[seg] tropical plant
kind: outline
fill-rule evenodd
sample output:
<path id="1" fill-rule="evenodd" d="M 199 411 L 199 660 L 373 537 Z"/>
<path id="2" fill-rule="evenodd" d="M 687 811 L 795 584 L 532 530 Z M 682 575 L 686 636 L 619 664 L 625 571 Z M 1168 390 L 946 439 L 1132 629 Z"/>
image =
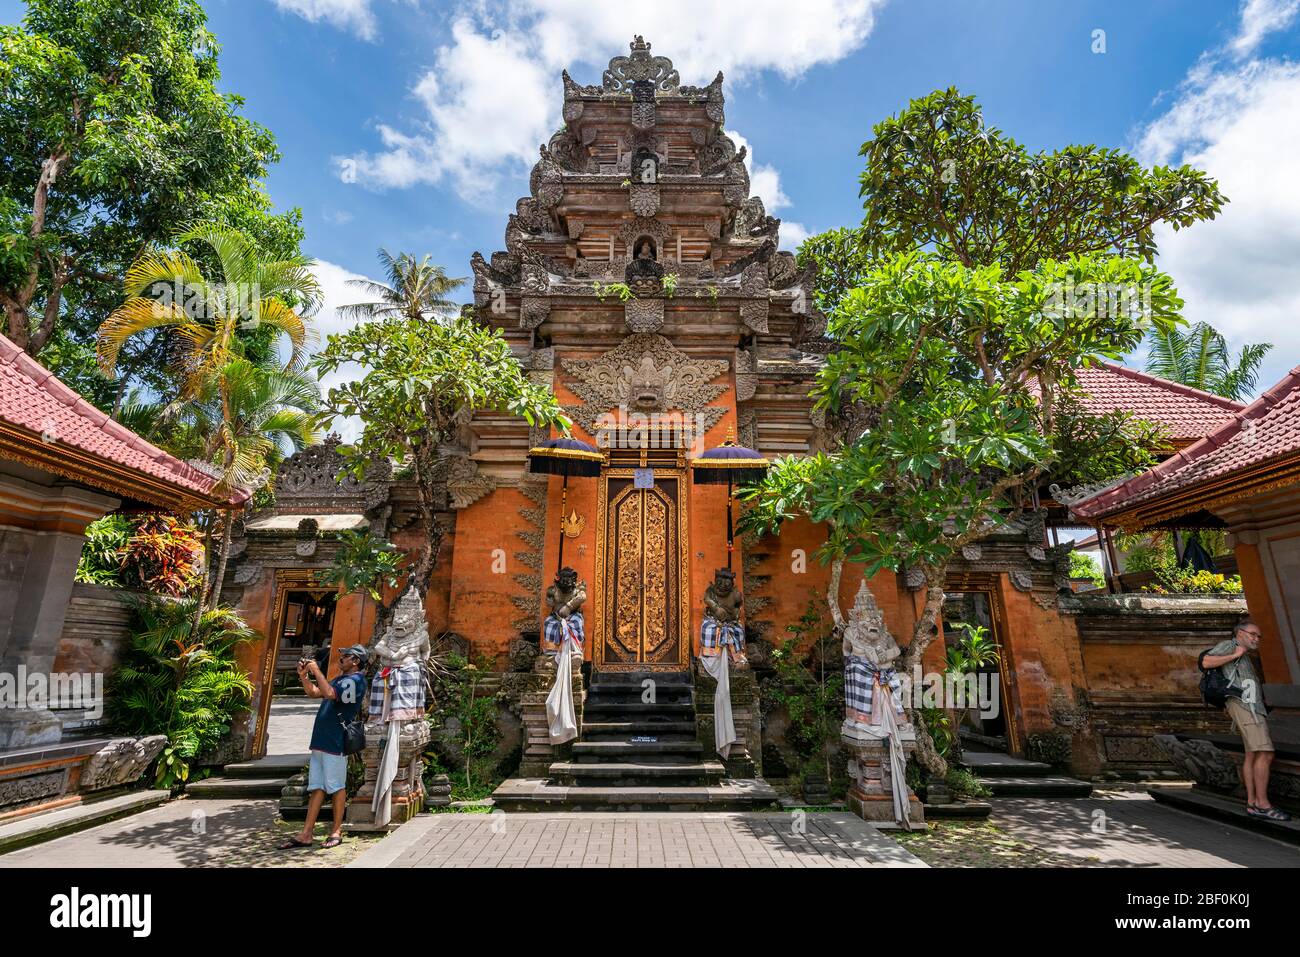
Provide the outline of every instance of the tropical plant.
<path id="1" fill-rule="evenodd" d="M 665 273 L 661 278 L 661 286 L 665 294 L 668 298 L 672 298 L 675 294 L 679 280 L 677 273 Z"/>
<path id="2" fill-rule="evenodd" d="M 1166 379 L 1234 400 L 1242 400 L 1251 396 L 1256 387 L 1259 368 L 1272 347 L 1269 343 L 1245 344 L 1234 360 L 1226 339 L 1208 323 L 1198 322 L 1185 329 L 1173 328 L 1151 331 L 1148 338 L 1150 349 L 1146 366 L 1147 371 Z"/>
<path id="3" fill-rule="evenodd" d="M 375 536 L 369 531 L 346 531 L 339 532 L 337 549 L 330 566 L 315 573 L 316 580 L 323 585 L 342 586 L 342 596 L 363 590 L 376 602 L 380 601 L 383 587 L 396 588 L 400 582 L 405 556 L 393 545 Z"/>
<path id="4" fill-rule="evenodd" d="M 598 281 L 593 281 L 592 287 L 598 299 L 603 302 L 609 296 L 615 295 L 624 303 L 636 298 L 634 292 L 626 282 L 618 282 L 602 284 Z"/>
<path id="5" fill-rule="evenodd" d="M 232 609 L 212 608 L 199 614 L 197 630 L 193 625 L 196 599 L 180 600 L 149 598 L 133 604 L 131 639 L 111 680 L 108 698 L 109 720 L 115 732 L 134 735 L 166 735 L 169 743 L 158 763 L 155 786 L 167 788 L 188 779 L 193 759 L 215 748 L 229 732 L 235 719 L 247 710 L 253 691 L 252 681 L 236 662 L 236 646 L 257 636 Z"/>
<path id="6" fill-rule="evenodd" d="M 844 718 L 843 674 L 839 662 L 838 638 L 826 625 L 820 600 L 811 599 L 797 622 L 786 627 L 791 636 L 771 652 L 774 678 L 764 682 L 763 693 L 769 708 L 773 705 L 784 706 L 788 719 L 786 739 L 802 762 L 804 771 L 815 771 L 829 783 L 832 779 L 832 757 L 838 743 L 838 732 Z M 811 650 L 807 647 L 810 640 L 815 644 Z"/>
<path id="7" fill-rule="evenodd" d="M 180 223 L 208 217 L 239 225 L 281 249 L 296 249 L 302 235 L 298 212 L 273 216 L 261 180 L 279 156 L 271 133 L 241 115 L 242 98 L 226 91 L 218 66 L 218 48 L 199 0 L 28 0 L 21 25 L 0 26 L 0 300 L 7 317 L 7 336 L 35 356 L 62 326 L 83 341 L 94 333 L 92 324 L 111 309 L 119 278 L 141 249 L 170 235 Z"/>
<path id="8" fill-rule="evenodd" d="M 194 527 L 173 515 L 154 513 L 131 516 L 114 513 L 88 526 L 75 578 L 79 582 L 120 588 L 139 589 L 160 595 L 178 597 L 194 586 L 201 566 L 203 546 Z"/>
<path id="9" fill-rule="evenodd" d="M 860 181 L 866 214 L 860 227 L 811 238 L 800 249 L 801 264 L 814 270 L 814 305 L 828 317 L 827 336 L 835 343 L 812 391 L 815 408 L 825 413 L 835 447 L 807 458 L 778 459 L 760 485 L 740 493 L 752 503 L 742 523 L 758 533 L 775 534 L 788 519 L 803 515 L 828 527 L 819 558 L 832 564 L 827 600 L 836 601 L 844 561 L 860 562 L 868 579 L 884 568 L 921 575 L 925 598 L 899 667 L 908 672 L 935 637 L 948 564 L 961 548 L 1019 516 L 1048 476 L 1086 470 L 1090 456 L 1105 453 L 1109 470 L 1150 461 L 1133 430 L 1078 426 L 1080 390 L 1075 370 L 1131 352 L 1151 327 L 1164 330 L 1178 323 L 1181 304 L 1169 279 L 1152 266 L 1157 222 L 1182 227 L 1216 215 L 1224 200 L 1214 182 L 1196 169 L 1145 168 L 1124 154 L 1087 145 L 1035 154 L 986 124 L 975 100 L 950 89 L 921 99 L 877 126 L 861 151 L 867 162 Z M 927 735 L 918 735 L 920 757 L 931 775 L 946 775 L 947 766 Z M 1107 446 L 1078 447 L 1077 435 Z M 927 717 L 911 707 L 909 716 L 924 727 Z"/>
<path id="10" fill-rule="evenodd" d="M 519 416 L 532 426 L 569 425 L 552 391 L 529 380 L 500 332 L 480 324 L 470 316 L 458 316 L 445 323 L 433 323 L 403 315 L 363 324 L 331 337 L 313 364 L 319 375 L 330 375 L 345 366 L 362 370 L 360 377 L 329 389 L 324 406 L 332 415 L 359 418 L 363 428 L 353 444 L 341 448 L 347 460 L 347 471 L 361 479 L 376 461 L 406 461 L 415 486 L 422 529 L 421 543 L 409 577 L 423 601 L 442 541 L 442 530 L 435 520 L 442 448 L 454 435 L 466 415 L 481 410 L 497 410 Z M 385 605 L 375 621 L 378 631 L 386 626 L 391 609 Z"/>
<path id="11" fill-rule="evenodd" d="M 387 277 L 387 284 L 365 279 L 348 280 L 349 285 L 363 290 L 375 299 L 371 301 L 343 306 L 338 312 L 345 319 L 372 320 L 403 316 L 413 320 L 444 320 L 453 314 L 458 305 L 447 296 L 465 284 L 467 279 L 447 277 L 444 267 L 432 263 L 428 254 L 419 260 L 404 252 L 394 258 L 387 250 L 380 248 L 378 257 Z"/>
<path id="12" fill-rule="evenodd" d="M 1145 587 L 1144 590 L 1160 594 L 1242 594 L 1243 588 L 1240 576 L 1227 576 L 1205 570 L 1195 571 L 1185 568 L 1174 567 L 1157 571 L 1157 583 Z"/>
<path id="13" fill-rule="evenodd" d="M 1101 587 L 1105 584 L 1102 570 L 1097 560 L 1087 553 L 1072 551 L 1069 556 L 1070 564 L 1070 578 L 1075 579 L 1089 580 L 1094 586 Z"/>
<path id="14" fill-rule="evenodd" d="M 431 676 L 433 706 L 428 715 L 432 733 L 430 749 L 426 756 L 427 775 L 447 773 L 452 783 L 454 794 L 463 799 L 471 800 L 486 796 L 494 783 L 484 763 L 494 752 L 499 742 L 501 732 L 497 722 L 498 704 L 494 696 L 479 694 L 481 679 L 492 671 L 490 659 L 473 663 L 458 654 L 447 655 L 443 668 Z"/>

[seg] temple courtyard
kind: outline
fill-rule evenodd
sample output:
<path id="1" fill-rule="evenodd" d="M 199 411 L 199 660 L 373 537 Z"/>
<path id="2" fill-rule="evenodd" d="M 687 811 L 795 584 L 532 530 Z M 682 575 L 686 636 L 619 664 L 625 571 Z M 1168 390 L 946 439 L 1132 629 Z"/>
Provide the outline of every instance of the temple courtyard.
<path id="1" fill-rule="evenodd" d="M 846 812 L 714 813 L 421 814 L 383 838 L 347 836 L 339 848 L 296 852 L 274 850 L 294 826 L 279 819 L 277 801 L 179 800 L 72 835 L 0 856 L 0 868 L 39 867 L 690 867 L 1142 867 L 1300 867 L 1300 848 L 1156 803 L 1141 791 L 1099 790 L 1088 799 L 996 799 L 989 822 L 938 822 L 914 834 L 882 830 Z"/>

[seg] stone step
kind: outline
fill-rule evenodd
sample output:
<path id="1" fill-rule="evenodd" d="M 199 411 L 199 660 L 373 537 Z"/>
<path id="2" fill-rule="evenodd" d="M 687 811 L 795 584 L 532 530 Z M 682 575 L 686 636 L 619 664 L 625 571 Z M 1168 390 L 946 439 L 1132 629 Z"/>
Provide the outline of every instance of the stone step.
<path id="1" fill-rule="evenodd" d="M 1093 787 L 1091 783 L 1063 776 L 1032 776 L 1026 777 L 992 776 L 982 779 L 996 797 L 1063 797 L 1076 798 L 1087 797 L 1092 793 Z"/>
<path id="2" fill-rule="evenodd" d="M 311 756 L 307 751 L 299 754 L 291 754 L 269 755 L 259 759 L 226 765 L 223 770 L 226 777 L 245 778 L 258 778 L 289 777 L 302 772 L 309 762 Z"/>
<path id="3" fill-rule="evenodd" d="M 1020 758 L 1003 753 L 963 750 L 960 763 L 981 778 L 1004 776 L 1016 777 L 1049 776 L 1054 774 L 1055 770 L 1052 765 Z"/>
<path id="4" fill-rule="evenodd" d="M 1199 788 L 1165 786 L 1148 788 L 1148 794 L 1156 801 L 1181 810 L 1235 825 L 1294 844 L 1300 845 L 1300 815 L 1294 815 L 1291 822 L 1279 822 L 1253 817 L 1246 812 L 1244 800 L 1231 798 L 1207 792 Z"/>
<path id="5" fill-rule="evenodd" d="M 47 811 L 34 813 L 0 824 L 0 854 L 47 841 L 83 830 L 160 805 L 169 799 L 171 793 L 166 790 L 142 790 L 108 797 L 85 800 L 74 805 Z"/>
<path id="6" fill-rule="evenodd" d="M 586 701 L 594 702 L 642 703 L 642 692 L 636 688 L 624 689 L 588 689 Z M 659 703 L 668 704 L 692 703 L 693 699 L 692 690 L 684 688 L 675 688 L 669 689 L 661 688 L 657 690 L 655 702 L 645 702 L 651 704 Z"/>
<path id="7" fill-rule="evenodd" d="M 698 755 L 702 753 L 702 746 L 698 740 L 684 738 L 677 740 L 661 740 L 653 742 L 622 740 L 582 741 L 572 744 L 572 752 L 574 756 L 586 756 L 617 759 L 632 756 L 689 755 Z"/>
<path id="8" fill-rule="evenodd" d="M 697 727 L 693 721 L 677 721 L 662 719 L 647 718 L 643 720 L 611 721 L 584 721 L 582 731 L 583 740 L 596 740 L 609 736 L 628 737 L 636 735 L 658 735 L 681 734 L 694 736 Z"/>
<path id="9" fill-rule="evenodd" d="M 719 781 L 725 773 L 725 765 L 716 761 L 657 763 L 638 761 L 620 761 L 603 763 L 557 762 L 550 765 L 549 774 L 558 784 L 572 786 L 651 787 L 661 784 L 698 784 L 703 786 Z"/>
<path id="10" fill-rule="evenodd" d="M 592 677 L 590 688 L 617 687 L 635 686 L 639 689 L 647 678 L 652 680 L 659 686 L 682 686 L 691 687 L 693 683 L 689 671 L 654 672 L 599 672 Z"/>
<path id="11" fill-rule="evenodd" d="M 280 777 L 249 778 L 233 777 L 214 777 L 199 781 L 188 783 L 185 788 L 185 793 L 192 798 L 249 799 L 280 798 L 282 789 L 288 784 L 291 774 Z"/>
<path id="12" fill-rule="evenodd" d="M 675 787 L 587 787 L 555 785 L 541 779 L 508 779 L 493 794 L 494 807 L 504 811 L 527 812 L 559 811 L 622 812 L 640 811 L 657 812 L 741 811 L 774 810 L 779 807 L 779 797 L 776 791 L 762 779 L 728 779 L 715 785 Z"/>
<path id="13" fill-rule="evenodd" d="M 669 702 L 643 703 L 638 700 L 634 702 L 594 701 L 588 699 L 584 706 L 584 715 L 595 713 L 601 715 L 625 715 L 634 720 L 643 718 L 648 715 L 681 716 L 694 715 L 694 705 L 686 702 L 677 703 Z"/>

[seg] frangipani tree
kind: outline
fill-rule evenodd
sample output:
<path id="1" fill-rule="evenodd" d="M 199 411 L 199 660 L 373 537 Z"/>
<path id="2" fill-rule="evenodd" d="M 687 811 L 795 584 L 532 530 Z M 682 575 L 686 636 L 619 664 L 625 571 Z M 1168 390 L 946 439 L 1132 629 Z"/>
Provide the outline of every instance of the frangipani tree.
<path id="1" fill-rule="evenodd" d="M 924 577 L 925 600 L 899 668 L 910 672 L 937 633 L 947 566 L 963 547 L 1018 517 L 1043 473 L 1085 469 L 1100 436 L 1105 436 L 1107 457 L 1147 461 L 1138 436 L 1079 428 L 1080 418 L 1069 412 L 1077 390 L 1074 371 L 1098 359 L 1119 357 L 1139 343 L 1149 327 L 1168 328 L 1176 322 L 1181 304 L 1169 279 L 1151 266 L 1116 257 L 1084 256 L 1045 261 L 1014 276 L 1004 276 L 1000 266 L 967 267 L 932 255 L 901 254 L 866 272 L 830 317 L 828 334 L 836 344 L 814 387 L 815 407 L 825 411 L 841 446 L 833 452 L 778 460 L 762 483 L 742 494 L 751 502 L 744 524 L 762 533 L 776 533 L 784 522 L 801 514 L 828 527 L 820 558 L 833 564 L 828 601 L 836 603 L 844 562 L 859 564 L 868 578 L 882 569 L 917 571 Z M 920 735 L 921 755 L 932 772 L 942 773 L 945 766 L 925 735 Z"/>
<path id="2" fill-rule="evenodd" d="M 345 449 L 351 473 L 363 478 L 368 467 L 382 460 L 407 462 L 419 495 L 419 510 L 425 536 L 408 578 L 423 600 L 427 591 L 443 537 L 435 518 L 442 446 L 454 440 L 461 424 L 476 410 L 498 410 L 520 416 L 531 425 L 570 425 L 550 389 L 530 381 L 499 332 L 462 315 L 443 323 L 401 315 L 359 325 L 344 333 L 330 336 L 326 346 L 314 361 L 314 367 L 323 377 L 347 368 L 360 368 L 360 377 L 328 389 L 325 406 L 334 416 L 359 418 L 362 433 Z M 385 626 L 387 615 L 381 612 L 375 629 Z"/>

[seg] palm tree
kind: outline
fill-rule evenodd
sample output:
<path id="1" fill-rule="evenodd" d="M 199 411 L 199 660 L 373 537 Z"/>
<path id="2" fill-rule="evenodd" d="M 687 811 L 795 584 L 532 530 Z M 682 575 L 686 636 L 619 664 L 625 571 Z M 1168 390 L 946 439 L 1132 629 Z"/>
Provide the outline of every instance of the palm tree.
<path id="1" fill-rule="evenodd" d="M 99 328 L 97 338 L 98 361 L 105 375 L 114 375 L 121 350 L 129 338 L 152 329 L 170 328 L 181 345 L 177 359 L 182 382 L 179 398 L 185 400 L 198 393 L 207 379 L 233 358 L 244 354 L 252 336 L 240 336 L 264 328 L 271 330 L 274 338 L 286 337 L 293 348 L 287 367 L 300 368 L 305 362 L 312 336 L 304 319 L 289 303 L 301 302 L 303 315 L 310 315 L 321 304 L 322 290 L 311 270 L 312 260 L 300 257 L 271 261 L 262 259 L 252 239 L 237 230 L 219 224 L 203 223 L 177 237 L 177 244 L 201 243 L 213 250 L 222 275 L 219 281 L 205 276 L 199 263 L 182 249 L 155 251 L 143 255 L 129 268 L 124 286 L 128 298 Z"/>
<path id="2" fill-rule="evenodd" d="M 218 464 L 218 491 L 260 487 L 286 451 L 295 451 L 318 441 L 321 422 L 319 389 L 315 380 L 296 370 L 261 366 L 245 358 L 234 358 L 204 382 L 198 394 L 184 406 L 174 445 L 183 454 Z M 202 607 L 214 606 L 219 598 L 228 561 L 233 513 L 226 509 L 220 541 L 220 553 L 210 592 L 206 573 L 201 597 L 210 598 Z"/>
<path id="3" fill-rule="evenodd" d="M 147 252 L 132 265 L 125 280 L 126 301 L 100 326 L 97 339 L 98 360 L 105 374 L 113 375 L 124 344 L 133 336 L 157 328 L 174 332 L 180 387 L 167 413 L 188 417 L 188 443 L 199 447 L 199 455 L 218 469 L 217 491 L 251 486 L 265 471 L 279 434 L 295 435 L 304 442 L 315 437 L 314 403 L 320 401 L 317 388 L 296 374 L 305 366 L 312 335 L 305 320 L 290 303 L 301 303 L 305 315 L 319 307 L 322 293 L 308 259 L 264 260 L 252 240 L 236 229 L 205 222 L 178 236 L 177 245 L 200 242 L 213 252 L 221 280 L 210 279 L 196 260 L 182 249 Z M 287 337 L 292 350 L 282 372 L 249 359 L 265 343 L 268 329 L 273 343 Z M 205 580 L 196 615 L 207 609 L 213 517 L 205 521 Z M 227 559 L 233 514 L 225 510 L 220 563 L 212 598 L 217 599 Z M 301 389 L 304 383 L 312 390 L 311 429 L 305 430 L 292 414 L 309 415 Z"/>
<path id="4" fill-rule="evenodd" d="M 1273 345 L 1266 343 L 1244 345 L 1235 361 L 1223 336 L 1207 323 L 1199 322 L 1184 330 L 1175 327 L 1164 333 L 1152 330 L 1146 370 L 1160 377 L 1234 400 L 1245 400 L 1254 392 L 1260 365 Z"/>
<path id="5" fill-rule="evenodd" d="M 339 311 L 343 318 L 366 320 L 403 316 L 418 320 L 441 319 L 453 314 L 457 304 L 446 297 L 451 292 L 463 286 L 468 279 L 448 277 L 443 267 L 432 263 L 428 254 L 417 262 L 410 254 L 400 253 L 395 259 L 387 250 L 380 248 L 378 257 L 387 275 L 388 285 L 365 279 L 349 280 L 348 284 L 364 290 L 376 300 L 341 307 Z"/>

